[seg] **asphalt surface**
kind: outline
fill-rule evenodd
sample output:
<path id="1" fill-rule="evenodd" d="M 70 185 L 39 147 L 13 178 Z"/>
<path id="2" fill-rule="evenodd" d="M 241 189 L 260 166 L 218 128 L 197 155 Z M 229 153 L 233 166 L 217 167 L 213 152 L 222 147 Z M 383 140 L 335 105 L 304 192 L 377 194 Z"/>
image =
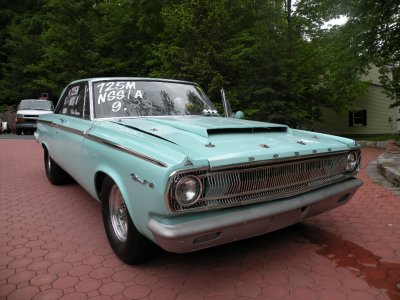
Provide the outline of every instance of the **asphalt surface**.
<path id="1" fill-rule="evenodd" d="M 359 177 L 365 182 L 353 199 L 345 206 L 305 221 L 300 224 L 266 235 L 210 249 L 188 254 L 172 254 L 161 251 L 152 261 L 136 266 L 124 265 L 113 253 L 107 241 L 102 222 L 100 205 L 77 184 L 55 187 L 48 182 L 44 172 L 42 148 L 33 140 L 17 139 L 1 139 L 0 144 L 0 299 L 191 299 L 363 299 L 400 299 L 400 197 L 381 185 L 379 178 L 371 179 L 365 167 L 384 150 L 371 148 L 363 149 L 363 162 Z M 369 167 L 369 172 L 376 173 L 374 168 Z"/>

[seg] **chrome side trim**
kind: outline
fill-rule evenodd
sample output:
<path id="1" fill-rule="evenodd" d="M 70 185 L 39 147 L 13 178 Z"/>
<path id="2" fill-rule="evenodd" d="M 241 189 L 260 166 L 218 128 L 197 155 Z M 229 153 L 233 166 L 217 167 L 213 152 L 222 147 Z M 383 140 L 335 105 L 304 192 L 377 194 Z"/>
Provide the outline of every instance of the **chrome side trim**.
<path id="1" fill-rule="evenodd" d="M 64 126 L 56 124 L 58 125 L 54 126 L 60 129 L 80 136 L 85 136 L 84 132 L 73 128 L 71 128 Z"/>
<path id="2" fill-rule="evenodd" d="M 52 127 L 56 128 L 72 133 L 80 136 L 84 136 L 85 134 L 84 132 L 73 128 L 68 127 L 58 124 L 55 123 L 50 121 L 44 120 L 38 120 L 39 123 L 42 123 Z"/>
<path id="3" fill-rule="evenodd" d="M 167 167 L 168 165 L 160 161 L 130 149 L 123 146 L 119 144 L 111 142 L 106 140 L 82 131 L 67 127 L 62 125 L 56 124 L 50 121 L 42 120 L 40 120 L 40 122 L 52 127 L 58 128 L 60 129 L 77 135 L 86 137 L 86 138 L 99 143 L 129 154 L 144 160 L 161 167 Z"/>
<path id="4" fill-rule="evenodd" d="M 37 120 L 38 123 L 42 123 L 50 126 L 53 126 L 55 124 L 53 122 L 45 120 Z"/>
<path id="5" fill-rule="evenodd" d="M 86 137 L 91 140 L 110 147 L 124 152 L 144 160 L 161 167 L 167 167 L 168 165 L 160 161 L 143 154 L 139 153 L 135 151 L 125 147 L 119 144 L 115 143 L 109 141 L 90 134 L 86 134 Z"/>

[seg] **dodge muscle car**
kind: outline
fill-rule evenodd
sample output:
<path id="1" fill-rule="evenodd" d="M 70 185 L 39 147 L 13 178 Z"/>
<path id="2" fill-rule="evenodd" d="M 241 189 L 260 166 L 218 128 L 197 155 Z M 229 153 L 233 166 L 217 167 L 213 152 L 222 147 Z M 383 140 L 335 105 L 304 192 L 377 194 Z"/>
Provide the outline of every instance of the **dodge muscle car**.
<path id="1" fill-rule="evenodd" d="M 324 134 L 293 129 L 283 125 L 239 119 L 243 113 L 231 114 L 229 102 L 222 93 L 224 111 L 221 115 L 199 86 L 191 82 L 161 79 L 125 78 L 92 78 L 72 82 L 63 91 L 53 114 L 40 116 L 35 137 L 44 150 L 44 164 L 46 175 L 51 183 L 57 185 L 66 183 L 71 177 L 101 203 L 105 230 L 111 246 L 118 257 L 127 263 L 137 263 L 148 258 L 155 243 L 167 251 L 179 253 L 189 252 L 267 233 L 290 225 L 347 203 L 363 182 L 355 177 L 360 167 L 360 149 L 353 140 Z"/>

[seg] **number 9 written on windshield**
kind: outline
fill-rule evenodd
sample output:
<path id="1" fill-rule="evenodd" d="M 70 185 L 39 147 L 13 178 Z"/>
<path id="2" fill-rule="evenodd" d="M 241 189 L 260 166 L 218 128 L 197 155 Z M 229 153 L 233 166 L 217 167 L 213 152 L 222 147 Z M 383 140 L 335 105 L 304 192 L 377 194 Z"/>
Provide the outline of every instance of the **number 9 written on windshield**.
<path id="1" fill-rule="evenodd" d="M 153 108 L 153 103 L 149 100 L 143 100 L 143 95 L 141 90 L 136 88 L 136 82 L 103 82 L 95 85 L 95 89 L 97 89 L 98 93 L 97 104 L 100 105 L 109 102 L 113 102 L 111 108 L 113 112 L 117 112 L 122 109 L 122 105 L 121 101 L 125 99 L 129 101 L 129 105 L 131 109 L 135 109 L 139 107 L 145 109 L 149 109 Z M 124 110 L 128 110 L 125 107 Z"/>

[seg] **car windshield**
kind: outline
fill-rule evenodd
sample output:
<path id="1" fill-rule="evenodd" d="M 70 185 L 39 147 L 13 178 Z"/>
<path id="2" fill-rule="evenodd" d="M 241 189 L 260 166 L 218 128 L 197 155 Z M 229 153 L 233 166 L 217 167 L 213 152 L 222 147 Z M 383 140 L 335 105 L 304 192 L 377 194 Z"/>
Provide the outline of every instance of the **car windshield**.
<path id="1" fill-rule="evenodd" d="M 33 100 L 22 100 L 18 107 L 18 110 L 47 110 L 51 111 L 55 108 L 53 108 L 53 104 L 51 101 L 47 101 L 41 100 L 31 99 Z"/>
<path id="2" fill-rule="evenodd" d="M 206 95 L 199 86 L 187 83 L 156 81 L 145 81 L 141 80 L 133 81 L 122 81 L 102 81 L 93 83 L 94 97 L 94 110 L 96 118 L 143 116 L 187 115 L 202 115 L 204 110 L 216 110 Z"/>

